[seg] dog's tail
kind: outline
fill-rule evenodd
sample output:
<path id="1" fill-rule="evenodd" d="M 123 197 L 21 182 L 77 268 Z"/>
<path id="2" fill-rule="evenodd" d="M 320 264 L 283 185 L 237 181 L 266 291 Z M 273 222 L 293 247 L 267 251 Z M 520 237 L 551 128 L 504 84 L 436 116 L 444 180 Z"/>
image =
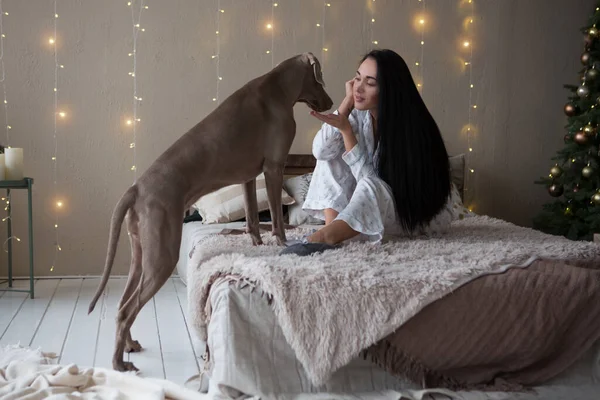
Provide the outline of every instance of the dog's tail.
<path id="1" fill-rule="evenodd" d="M 127 190 L 116 205 L 111 220 L 107 255 L 101 283 L 89 306 L 88 313 L 89 314 L 93 311 L 100 296 L 103 292 L 108 281 L 114 260 L 120 234 L 122 224 L 126 214 L 134 203 L 137 196 L 137 187 L 134 185 Z"/>

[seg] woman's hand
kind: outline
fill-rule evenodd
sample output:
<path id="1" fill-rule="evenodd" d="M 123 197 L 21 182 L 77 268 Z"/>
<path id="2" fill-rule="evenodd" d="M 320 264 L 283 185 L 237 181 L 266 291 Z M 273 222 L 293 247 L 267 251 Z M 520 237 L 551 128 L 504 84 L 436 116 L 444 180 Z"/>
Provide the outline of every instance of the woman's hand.
<path id="1" fill-rule="evenodd" d="M 321 114 L 311 110 L 311 115 L 323 122 L 328 124 L 336 128 L 345 136 L 349 135 L 349 136 L 353 135 L 352 128 L 349 121 L 348 117 L 342 113 L 336 114 L 331 113 L 329 114 Z"/>
<path id="2" fill-rule="evenodd" d="M 345 97 L 342 102 L 338 108 L 338 112 L 348 117 L 350 113 L 354 107 L 354 100 L 353 91 L 354 79 L 350 79 L 352 80 L 345 82 Z"/>
<path id="3" fill-rule="evenodd" d="M 353 103 L 353 88 L 355 80 L 354 78 L 345 83 L 345 87 L 346 99 L 350 99 Z"/>

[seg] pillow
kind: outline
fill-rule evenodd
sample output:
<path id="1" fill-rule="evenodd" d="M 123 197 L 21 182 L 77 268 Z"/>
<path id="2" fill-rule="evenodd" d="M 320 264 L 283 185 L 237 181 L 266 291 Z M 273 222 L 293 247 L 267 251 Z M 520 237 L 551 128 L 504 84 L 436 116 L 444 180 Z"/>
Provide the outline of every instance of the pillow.
<path id="1" fill-rule="evenodd" d="M 457 187 L 453 181 L 450 187 L 452 187 L 450 197 L 446 207 L 450 212 L 452 216 L 453 221 L 457 220 L 461 220 L 474 214 L 467 209 L 464 205 L 460 194 Z"/>
<path id="2" fill-rule="evenodd" d="M 462 199 L 464 195 L 464 185 L 465 163 L 465 154 L 460 154 L 455 156 L 449 157 L 450 168 L 451 172 L 451 181 L 456 187 Z"/>
<path id="3" fill-rule="evenodd" d="M 308 173 L 303 175 L 287 179 L 284 183 L 284 188 L 295 199 L 295 204 L 290 206 L 288 210 L 289 224 L 294 226 L 298 226 L 303 224 L 316 225 L 322 225 L 326 222 L 312 216 L 302 209 L 312 177 L 312 173 Z"/>
<path id="4" fill-rule="evenodd" d="M 241 183 L 225 187 L 202 197 L 191 206 L 197 210 L 206 224 L 217 223 L 225 223 L 239 220 L 245 216 L 244 197 Z M 259 212 L 264 211 L 269 209 L 268 198 L 264 173 L 262 173 L 256 177 L 256 188 L 258 208 Z M 281 195 L 282 199 L 282 204 L 287 205 L 295 204 L 295 200 L 286 191 L 282 189 Z"/>

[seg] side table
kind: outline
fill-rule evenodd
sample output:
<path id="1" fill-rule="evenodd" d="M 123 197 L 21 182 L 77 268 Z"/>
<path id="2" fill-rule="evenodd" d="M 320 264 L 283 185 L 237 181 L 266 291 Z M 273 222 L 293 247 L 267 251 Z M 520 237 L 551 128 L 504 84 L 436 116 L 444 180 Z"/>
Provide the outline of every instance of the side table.
<path id="1" fill-rule="evenodd" d="M 10 193 L 12 189 L 26 189 L 28 193 L 28 224 L 29 246 L 29 290 L 19 289 L 13 289 L 12 252 L 12 222 L 11 217 L 12 201 L 9 201 L 7 208 L 8 214 L 7 220 L 8 232 L 8 289 L 0 289 L 0 291 L 25 292 L 30 294 L 30 298 L 34 299 L 34 273 L 33 244 L 33 229 L 32 206 L 32 191 L 33 179 L 27 177 L 20 180 L 0 180 L 0 189 L 6 189 L 8 198 L 10 199 Z"/>

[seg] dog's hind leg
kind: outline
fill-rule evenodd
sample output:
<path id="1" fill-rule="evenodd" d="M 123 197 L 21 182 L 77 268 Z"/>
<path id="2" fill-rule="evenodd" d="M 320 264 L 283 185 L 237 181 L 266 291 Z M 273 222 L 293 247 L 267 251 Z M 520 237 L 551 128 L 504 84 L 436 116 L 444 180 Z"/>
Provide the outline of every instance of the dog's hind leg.
<path id="1" fill-rule="evenodd" d="M 253 179 L 243 184 L 243 188 L 246 219 L 246 232 L 249 233 L 254 246 L 263 244 L 260 234 L 259 227 L 258 208 L 256 190 L 256 179 Z"/>
<path id="2" fill-rule="evenodd" d="M 285 229 L 285 225 L 283 221 L 283 213 L 281 199 L 281 195 L 283 183 L 283 171 L 284 165 L 273 161 L 265 160 L 264 169 L 265 178 L 272 223 L 272 233 L 276 238 L 278 245 L 283 246 L 286 240 Z"/>
<path id="3" fill-rule="evenodd" d="M 127 226 L 131 249 L 131 264 L 125 289 L 119 304 L 118 309 L 120 310 L 132 295 L 135 289 L 139 285 L 142 269 L 142 252 L 139 233 L 137 216 L 132 209 L 128 214 L 127 219 Z M 138 341 L 132 339 L 130 329 L 126 334 L 126 342 L 124 351 L 128 353 L 141 351 L 142 347 Z"/>
<path id="4" fill-rule="evenodd" d="M 123 355 L 130 330 L 138 314 L 142 308 L 160 289 L 168 280 L 175 268 L 179 255 L 182 225 L 180 218 L 174 217 L 184 214 L 182 209 L 180 213 L 176 208 L 167 210 L 159 206 L 153 206 L 139 225 L 140 243 L 143 256 L 141 260 L 141 270 L 138 284 L 131 295 L 120 308 L 117 316 L 116 339 L 112 362 L 114 370 L 123 371 L 138 371 L 132 362 L 124 362 Z"/>

